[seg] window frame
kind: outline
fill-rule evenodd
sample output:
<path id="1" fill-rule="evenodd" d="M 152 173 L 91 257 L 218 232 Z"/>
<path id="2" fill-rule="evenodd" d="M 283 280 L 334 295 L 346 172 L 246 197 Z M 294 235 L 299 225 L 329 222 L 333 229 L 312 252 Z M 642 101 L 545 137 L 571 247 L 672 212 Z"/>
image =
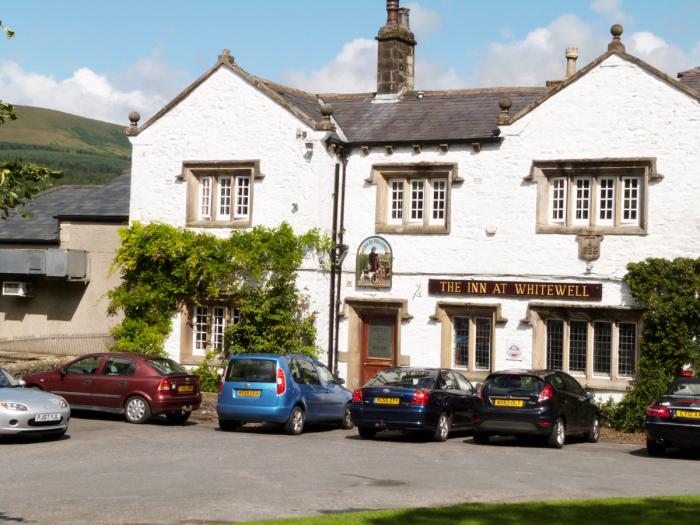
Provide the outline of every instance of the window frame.
<path id="1" fill-rule="evenodd" d="M 451 214 L 451 196 L 453 184 L 464 181 L 457 176 L 457 163 L 385 164 L 373 165 L 370 177 L 365 181 L 376 184 L 375 233 L 438 234 L 446 234 L 450 232 Z M 438 213 L 443 218 L 433 218 L 434 212 Z M 416 199 L 418 192 L 421 199 Z"/>
<path id="2" fill-rule="evenodd" d="M 190 227 L 207 228 L 247 228 L 252 226 L 254 206 L 254 194 L 255 182 L 263 178 L 260 172 L 260 161 L 183 161 L 182 175 L 177 179 L 186 183 L 186 225 Z M 202 181 L 209 180 L 209 214 L 202 213 L 203 200 Z M 245 207 L 245 212 L 240 211 L 241 206 Z M 228 213 L 225 213 L 224 206 L 228 207 Z"/>
<path id="3" fill-rule="evenodd" d="M 536 234 L 577 234 L 647 235 L 648 231 L 649 185 L 664 178 L 656 172 L 656 159 L 651 157 L 640 158 L 588 159 L 533 161 L 530 173 L 524 181 L 537 183 Z M 624 186 L 628 180 L 636 180 L 635 219 L 624 219 Z M 588 190 L 588 219 L 576 217 L 578 197 L 577 182 L 587 179 L 590 181 Z M 609 192 L 612 192 L 612 217 L 600 219 L 600 213 L 603 202 L 607 211 L 610 207 Z M 563 201 L 565 207 L 563 215 L 554 212 Z M 563 190 L 559 186 L 564 181 L 563 196 L 556 192 Z M 606 187 L 610 179 L 614 180 L 612 188 Z"/>
<path id="4" fill-rule="evenodd" d="M 638 368 L 642 327 L 641 312 L 637 310 L 601 307 L 594 308 L 563 306 L 529 305 L 535 317 L 530 320 L 536 324 L 533 333 L 533 367 L 550 368 L 550 335 L 551 325 L 556 322 L 562 323 L 562 367 L 553 369 L 569 374 L 583 384 L 596 388 L 605 388 L 624 389 L 634 377 Z M 580 354 L 577 344 L 581 342 L 582 329 L 585 324 L 585 370 L 572 369 L 574 352 Z M 600 350 L 607 350 L 599 345 L 606 341 L 609 354 L 606 358 L 609 368 L 609 373 L 598 367 L 601 362 Z M 634 326 L 634 341 L 629 341 L 630 332 L 626 332 L 628 339 L 625 343 L 621 338 L 624 330 L 630 330 L 630 325 Z M 603 325 L 609 328 L 609 336 L 604 342 L 601 338 Z M 632 375 L 625 373 L 630 367 L 630 361 L 633 371 Z M 634 344 L 631 358 L 629 344 Z"/>
<path id="5" fill-rule="evenodd" d="M 191 319 L 190 324 L 192 328 L 191 341 L 191 355 L 194 357 L 205 357 L 207 353 L 218 349 L 219 351 L 223 350 L 224 336 L 226 328 L 237 321 L 239 317 L 237 310 L 233 305 L 214 302 L 206 302 L 198 305 L 192 305 L 190 313 Z M 222 316 L 217 316 L 223 309 L 223 323 L 221 327 L 220 333 L 215 333 L 219 325 L 215 322 Z M 219 339 L 220 334 L 220 338 L 221 347 L 214 346 Z M 202 310 L 206 313 L 201 315 Z M 205 318 L 204 322 L 201 318 Z"/>

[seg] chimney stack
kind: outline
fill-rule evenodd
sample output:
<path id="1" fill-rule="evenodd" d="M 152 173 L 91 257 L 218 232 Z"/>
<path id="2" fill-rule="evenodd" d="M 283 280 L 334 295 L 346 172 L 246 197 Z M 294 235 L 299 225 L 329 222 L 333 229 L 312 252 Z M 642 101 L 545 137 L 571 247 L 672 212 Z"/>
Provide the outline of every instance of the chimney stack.
<path id="1" fill-rule="evenodd" d="M 576 61 L 578 57 L 578 48 L 567 48 L 565 52 L 567 62 L 565 79 L 571 77 L 576 71 Z"/>
<path id="2" fill-rule="evenodd" d="M 387 16 L 387 24 L 380 28 L 377 36 L 378 48 L 377 94 L 396 94 L 401 92 L 414 90 L 414 53 L 416 42 L 413 34 L 410 30 L 409 19 L 409 8 L 399 8 L 399 0 L 387 0 L 386 4 Z"/>

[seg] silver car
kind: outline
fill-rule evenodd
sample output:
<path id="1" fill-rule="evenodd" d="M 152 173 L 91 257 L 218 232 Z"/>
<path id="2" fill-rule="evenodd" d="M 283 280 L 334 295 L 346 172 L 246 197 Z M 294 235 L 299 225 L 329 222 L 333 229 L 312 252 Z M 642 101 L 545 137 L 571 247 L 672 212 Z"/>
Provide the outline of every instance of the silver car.
<path id="1" fill-rule="evenodd" d="M 56 437 L 64 434 L 67 430 L 70 417 L 70 409 L 66 401 L 60 396 L 35 390 L 23 388 L 23 382 L 16 379 L 4 368 L 0 368 L 0 435 L 33 434 L 51 435 Z"/>

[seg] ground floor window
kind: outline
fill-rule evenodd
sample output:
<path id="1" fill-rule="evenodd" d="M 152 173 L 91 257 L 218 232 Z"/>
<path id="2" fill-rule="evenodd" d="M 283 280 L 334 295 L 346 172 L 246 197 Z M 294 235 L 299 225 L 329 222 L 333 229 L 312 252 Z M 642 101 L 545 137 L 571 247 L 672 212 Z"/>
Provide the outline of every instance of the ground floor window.
<path id="1" fill-rule="evenodd" d="M 236 309 L 225 305 L 198 305 L 194 306 L 193 317 L 193 355 L 198 356 L 204 356 L 208 352 L 214 350 L 224 350 L 224 336 L 225 330 L 228 325 L 236 322 L 238 318 L 238 314 Z"/>
<path id="2" fill-rule="evenodd" d="M 555 315 L 544 319 L 545 335 L 544 339 L 546 368 L 565 371 L 573 375 L 591 377 L 618 378 L 630 378 L 634 375 L 638 350 L 638 320 L 601 319 L 571 319 L 569 314 L 560 318 Z"/>

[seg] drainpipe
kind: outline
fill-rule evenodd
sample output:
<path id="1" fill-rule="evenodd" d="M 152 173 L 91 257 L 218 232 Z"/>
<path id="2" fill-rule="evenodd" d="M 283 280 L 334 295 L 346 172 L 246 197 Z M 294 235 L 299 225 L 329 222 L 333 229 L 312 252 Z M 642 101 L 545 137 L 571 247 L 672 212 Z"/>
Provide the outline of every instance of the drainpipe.
<path id="1" fill-rule="evenodd" d="M 333 214 L 331 238 L 332 246 L 330 253 L 330 266 L 331 272 L 330 274 L 329 307 L 328 353 L 327 362 L 329 370 L 334 370 L 334 354 L 335 356 L 334 343 L 335 311 L 336 300 L 335 296 L 336 290 L 336 256 L 337 252 L 336 248 L 337 234 L 338 202 L 338 194 L 340 163 L 335 163 L 333 202 Z"/>
<path id="2" fill-rule="evenodd" d="M 333 364 L 334 368 L 332 370 L 334 375 L 338 376 L 339 344 L 339 328 L 341 305 L 341 294 L 342 268 L 343 262 L 347 254 L 348 248 L 343 242 L 344 234 L 344 218 L 345 196 L 346 180 L 347 154 L 341 150 L 342 174 L 341 192 L 340 203 L 340 224 L 338 232 L 338 240 L 339 256 L 336 265 L 337 265 L 336 302 L 334 311 L 335 317 L 335 324 L 334 328 L 335 332 Z"/>

